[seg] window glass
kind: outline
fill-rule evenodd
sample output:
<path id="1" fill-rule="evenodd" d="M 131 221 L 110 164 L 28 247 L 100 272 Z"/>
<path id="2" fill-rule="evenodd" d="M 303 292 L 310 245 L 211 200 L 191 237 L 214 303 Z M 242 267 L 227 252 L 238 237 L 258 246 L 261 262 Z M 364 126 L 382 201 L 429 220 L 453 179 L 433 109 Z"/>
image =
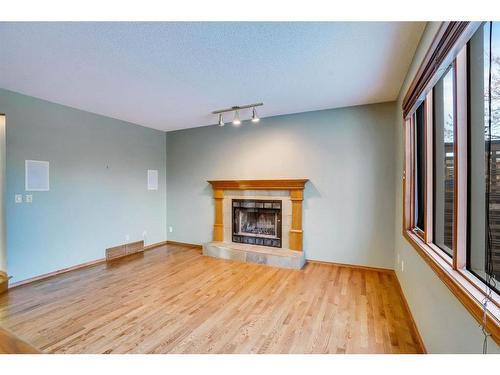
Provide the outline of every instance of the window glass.
<path id="1" fill-rule="evenodd" d="M 433 172 L 434 189 L 433 191 L 434 205 L 433 230 L 434 243 L 449 255 L 453 255 L 453 234 L 454 228 L 453 224 L 454 212 L 454 171 L 455 165 L 454 144 L 455 140 L 454 127 L 454 73 L 453 66 L 450 66 L 436 84 L 433 90 L 433 126 L 434 156 L 433 161 L 434 165 Z"/>
<path id="2" fill-rule="evenodd" d="M 467 266 L 469 270 L 486 282 L 493 283 L 486 274 L 494 275 L 500 281 L 500 22 L 493 23 L 484 23 L 477 31 L 468 43 L 469 67 L 469 141 L 469 216 L 468 253 Z"/>

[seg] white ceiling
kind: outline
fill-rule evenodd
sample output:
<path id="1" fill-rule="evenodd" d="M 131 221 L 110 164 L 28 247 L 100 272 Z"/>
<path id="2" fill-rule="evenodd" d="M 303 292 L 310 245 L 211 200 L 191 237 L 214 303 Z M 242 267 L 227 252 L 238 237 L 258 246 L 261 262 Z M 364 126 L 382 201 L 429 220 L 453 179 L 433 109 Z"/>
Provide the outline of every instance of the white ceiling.
<path id="1" fill-rule="evenodd" d="M 217 117 L 210 114 L 213 110 L 263 101 L 265 106 L 259 108 L 260 117 L 395 100 L 423 30 L 425 23 L 399 22 L 264 23 L 258 22 L 219 23 L 209 22 L 194 23 L 164 22 L 157 23 L 106 22 L 102 23 L 0 23 L 0 87 L 88 111 L 167 131 L 217 123 Z"/>

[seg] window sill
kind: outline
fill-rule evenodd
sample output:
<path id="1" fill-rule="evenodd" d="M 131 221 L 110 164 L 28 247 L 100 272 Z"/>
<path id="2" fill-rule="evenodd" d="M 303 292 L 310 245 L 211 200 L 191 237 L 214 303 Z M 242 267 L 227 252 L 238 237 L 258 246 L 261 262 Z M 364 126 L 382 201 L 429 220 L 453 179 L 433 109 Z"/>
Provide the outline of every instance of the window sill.
<path id="1" fill-rule="evenodd" d="M 408 230 L 403 230 L 403 235 L 444 283 L 479 323 L 483 321 L 483 308 L 482 303 L 484 296 L 484 285 L 472 274 L 468 271 L 463 269 L 454 270 L 450 262 L 446 261 L 433 247 L 425 243 L 419 236 Z M 500 346 L 500 297 L 493 292 L 492 302 L 488 303 L 486 318 L 486 327 L 492 339 Z"/>

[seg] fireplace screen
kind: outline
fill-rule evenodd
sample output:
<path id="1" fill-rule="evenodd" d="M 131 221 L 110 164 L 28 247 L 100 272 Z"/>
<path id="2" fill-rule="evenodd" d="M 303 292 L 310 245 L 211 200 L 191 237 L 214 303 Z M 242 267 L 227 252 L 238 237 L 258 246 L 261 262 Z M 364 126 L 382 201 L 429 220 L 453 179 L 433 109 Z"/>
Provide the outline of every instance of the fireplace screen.
<path id="1" fill-rule="evenodd" d="M 281 201 L 269 200 L 248 200 L 232 199 L 233 223 L 233 234 L 232 236 L 233 242 L 275 247 L 281 248 L 281 221 L 282 217 L 281 212 Z"/>

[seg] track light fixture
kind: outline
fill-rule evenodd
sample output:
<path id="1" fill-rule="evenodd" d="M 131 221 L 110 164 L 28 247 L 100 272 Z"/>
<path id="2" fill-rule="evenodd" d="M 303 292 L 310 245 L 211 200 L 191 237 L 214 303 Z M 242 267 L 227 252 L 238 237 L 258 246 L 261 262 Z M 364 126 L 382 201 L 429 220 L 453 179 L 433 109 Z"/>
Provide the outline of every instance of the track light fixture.
<path id="1" fill-rule="evenodd" d="M 225 125 L 223 117 L 223 114 L 229 112 L 234 112 L 234 117 L 232 123 L 233 125 L 238 126 L 241 124 L 240 114 L 240 110 L 245 109 L 252 109 L 251 122 L 256 123 L 261 120 L 257 114 L 256 107 L 264 105 L 261 103 L 256 103 L 252 104 L 240 106 L 234 106 L 230 108 L 219 110 L 213 111 L 212 114 L 218 114 L 219 116 L 218 125 L 221 127 Z"/>

